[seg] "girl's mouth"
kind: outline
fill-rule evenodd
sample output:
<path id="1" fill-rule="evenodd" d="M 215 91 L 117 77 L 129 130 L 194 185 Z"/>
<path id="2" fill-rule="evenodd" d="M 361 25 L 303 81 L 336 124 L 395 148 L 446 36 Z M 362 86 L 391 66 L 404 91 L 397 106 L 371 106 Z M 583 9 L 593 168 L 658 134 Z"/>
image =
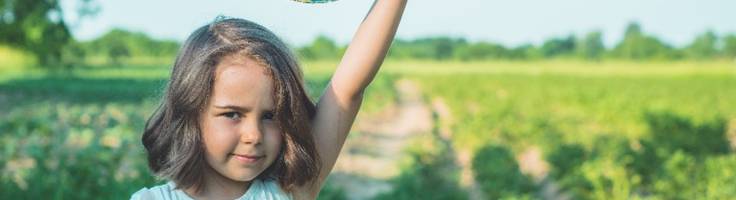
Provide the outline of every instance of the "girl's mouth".
<path id="1" fill-rule="evenodd" d="M 258 161 L 265 156 L 254 155 L 236 154 L 231 154 L 235 159 L 243 163 L 247 163 L 246 164 L 250 163 L 254 163 Z"/>

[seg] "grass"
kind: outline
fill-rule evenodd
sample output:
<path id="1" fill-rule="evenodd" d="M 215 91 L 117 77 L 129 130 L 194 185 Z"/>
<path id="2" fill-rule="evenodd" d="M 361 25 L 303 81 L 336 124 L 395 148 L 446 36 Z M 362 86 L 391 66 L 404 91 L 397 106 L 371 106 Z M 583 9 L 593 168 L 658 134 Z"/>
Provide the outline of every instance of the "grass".
<path id="1" fill-rule="evenodd" d="M 476 177 L 487 194 L 510 190 L 525 191 L 522 187 L 515 189 L 480 176 L 485 172 L 498 174 L 516 180 L 519 170 L 510 168 L 502 171 L 509 161 L 501 161 L 479 150 L 490 147 L 508 149 L 516 156 L 532 146 L 540 147 L 546 159 L 553 158 L 550 168 L 557 175 L 552 177 L 573 199 L 685 199 L 703 197 L 716 199 L 736 195 L 736 190 L 717 184 L 736 181 L 732 176 L 723 176 L 724 171 L 733 170 L 733 144 L 729 151 L 726 143 L 736 138 L 736 77 L 736 64 L 723 62 L 657 63 L 570 63 L 560 62 L 538 63 L 453 63 L 390 63 L 386 70 L 418 82 L 429 100 L 441 99 L 452 109 L 452 142 L 457 148 L 473 153 L 474 159 L 491 166 L 473 166 L 475 170 L 485 169 L 490 171 L 475 171 Z M 540 198 L 538 190 L 505 194 L 508 199 L 523 196 Z M 558 147 L 580 144 L 582 153 L 572 154 Z M 692 182 L 708 183 L 704 185 L 690 186 Z"/>
<path id="2" fill-rule="evenodd" d="M 736 103 L 732 103 L 736 96 L 736 65 L 728 63 L 671 63 L 672 67 L 666 63 L 629 63 L 618 67 L 616 63 L 573 63 L 551 63 L 473 63 L 457 68 L 463 63 L 425 64 L 421 63 L 389 64 L 387 71 L 403 75 L 420 83 L 429 98 L 440 98 L 450 106 L 455 117 L 456 138 L 461 146 L 475 149 L 492 141 L 513 140 L 515 144 L 524 145 L 546 141 L 525 141 L 521 139 L 555 131 L 566 140 L 592 141 L 593 137 L 603 134 L 623 134 L 634 139 L 646 131 L 641 119 L 644 111 L 669 111 L 691 117 L 696 120 L 701 121 L 720 116 L 730 119 L 736 118 Z"/>
<path id="3" fill-rule="evenodd" d="M 10 71 L 16 71 L 25 69 L 32 66 L 36 65 L 35 58 L 33 54 L 11 47 L 3 45 L 0 45 L 0 60 L 3 60 L 0 63 L 0 73 Z"/>
<path id="4" fill-rule="evenodd" d="M 360 118 L 381 112 L 395 103 L 397 95 L 393 85 L 395 80 L 406 78 L 418 83 L 429 101 L 441 98 L 452 110 L 452 138 L 455 146 L 474 152 L 490 145 L 501 146 L 517 153 L 534 144 L 547 151 L 563 144 L 581 144 L 588 150 L 595 149 L 606 138 L 621 138 L 625 141 L 637 141 L 648 136 L 652 129 L 645 119 L 648 113 L 672 113 L 698 124 L 721 120 L 731 124 L 736 122 L 736 64 L 727 62 L 673 62 L 639 63 L 619 61 L 593 62 L 561 61 L 529 62 L 445 62 L 423 61 L 388 61 L 366 92 Z M 67 72 L 49 72 L 36 68 L 14 67 L 0 67 L 0 131 L 0 145 L 3 151 L 0 157 L 0 191 L 19 191 L 15 192 L 0 192 L 0 199 L 35 198 L 72 199 L 108 196 L 122 200 L 143 186 L 150 186 L 158 182 L 146 170 L 144 152 L 139 140 L 143 124 L 154 108 L 169 76 L 169 68 L 165 65 L 137 65 L 122 67 L 81 67 Z M 310 97 L 316 99 L 326 85 L 337 62 L 317 61 L 302 64 Z M 585 163 L 581 173 L 589 177 L 603 177 L 599 165 L 619 170 L 616 180 L 629 180 L 626 169 L 610 159 Z M 705 161 L 710 174 L 729 174 L 722 166 L 732 166 L 731 158 L 723 157 Z M 396 183 L 411 182 L 412 177 L 404 177 Z M 21 66 L 17 63 L 8 62 L 0 66 Z M 1 53 L 9 49 L 0 48 L 0 57 L 10 55 Z M 725 181 L 712 180 L 707 184 L 717 184 Z M 434 170 L 425 166 L 411 169 Z M 735 125 L 728 125 L 727 130 L 736 130 Z M 624 181 L 622 185 L 637 185 Z M 686 154 L 681 160 L 689 160 Z"/>

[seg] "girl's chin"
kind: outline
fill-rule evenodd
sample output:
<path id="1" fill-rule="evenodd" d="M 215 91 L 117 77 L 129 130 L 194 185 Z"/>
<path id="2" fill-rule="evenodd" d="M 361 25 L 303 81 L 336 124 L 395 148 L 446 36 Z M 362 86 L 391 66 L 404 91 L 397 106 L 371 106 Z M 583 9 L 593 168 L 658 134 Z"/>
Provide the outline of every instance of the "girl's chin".
<path id="1" fill-rule="evenodd" d="M 257 178 L 258 176 L 262 171 L 260 171 L 257 173 L 250 171 L 248 172 L 244 172 L 235 174 L 231 174 L 231 175 L 227 177 L 235 181 L 242 182 L 249 182 Z"/>

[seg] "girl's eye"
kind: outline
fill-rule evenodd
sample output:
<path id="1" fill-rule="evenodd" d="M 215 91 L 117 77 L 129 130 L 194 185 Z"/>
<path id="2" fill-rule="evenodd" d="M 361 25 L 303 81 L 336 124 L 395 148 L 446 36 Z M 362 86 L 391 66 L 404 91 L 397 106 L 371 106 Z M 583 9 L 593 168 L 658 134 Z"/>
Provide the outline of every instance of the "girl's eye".
<path id="1" fill-rule="evenodd" d="M 263 116 L 263 119 L 266 120 L 273 120 L 274 115 L 272 114 L 274 113 L 267 112 L 269 113 L 265 113 Z"/>
<path id="2" fill-rule="evenodd" d="M 228 112 L 221 115 L 224 116 L 232 120 L 237 120 L 241 118 L 240 114 L 236 112 Z"/>

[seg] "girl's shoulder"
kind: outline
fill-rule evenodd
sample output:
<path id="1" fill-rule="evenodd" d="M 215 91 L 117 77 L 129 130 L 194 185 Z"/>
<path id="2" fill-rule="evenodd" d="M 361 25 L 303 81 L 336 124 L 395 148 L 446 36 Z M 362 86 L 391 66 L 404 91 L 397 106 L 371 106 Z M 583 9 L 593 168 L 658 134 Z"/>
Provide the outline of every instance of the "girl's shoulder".
<path id="1" fill-rule="evenodd" d="M 266 180 L 255 179 L 248 190 L 239 200 L 255 200 L 259 199 L 270 200 L 290 200 L 293 198 L 288 193 L 284 192 L 275 179 L 264 179 Z"/>
<path id="2" fill-rule="evenodd" d="M 293 198 L 288 193 L 284 192 L 276 181 L 272 179 L 263 180 L 255 179 L 248 190 L 242 197 L 237 200 L 290 200 Z M 136 192 L 131 196 L 131 200 L 191 200 L 193 199 L 181 190 L 176 189 L 174 182 L 170 182 L 165 184 L 156 186 L 151 188 L 143 188 Z"/>
<path id="3" fill-rule="evenodd" d="M 156 186 L 149 188 L 143 188 L 139 190 L 132 195 L 130 199 L 133 200 L 192 200 L 192 198 L 187 195 L 182 191 L 176 188 L 174 182 L 168 182 L 168 183 Z"/>

